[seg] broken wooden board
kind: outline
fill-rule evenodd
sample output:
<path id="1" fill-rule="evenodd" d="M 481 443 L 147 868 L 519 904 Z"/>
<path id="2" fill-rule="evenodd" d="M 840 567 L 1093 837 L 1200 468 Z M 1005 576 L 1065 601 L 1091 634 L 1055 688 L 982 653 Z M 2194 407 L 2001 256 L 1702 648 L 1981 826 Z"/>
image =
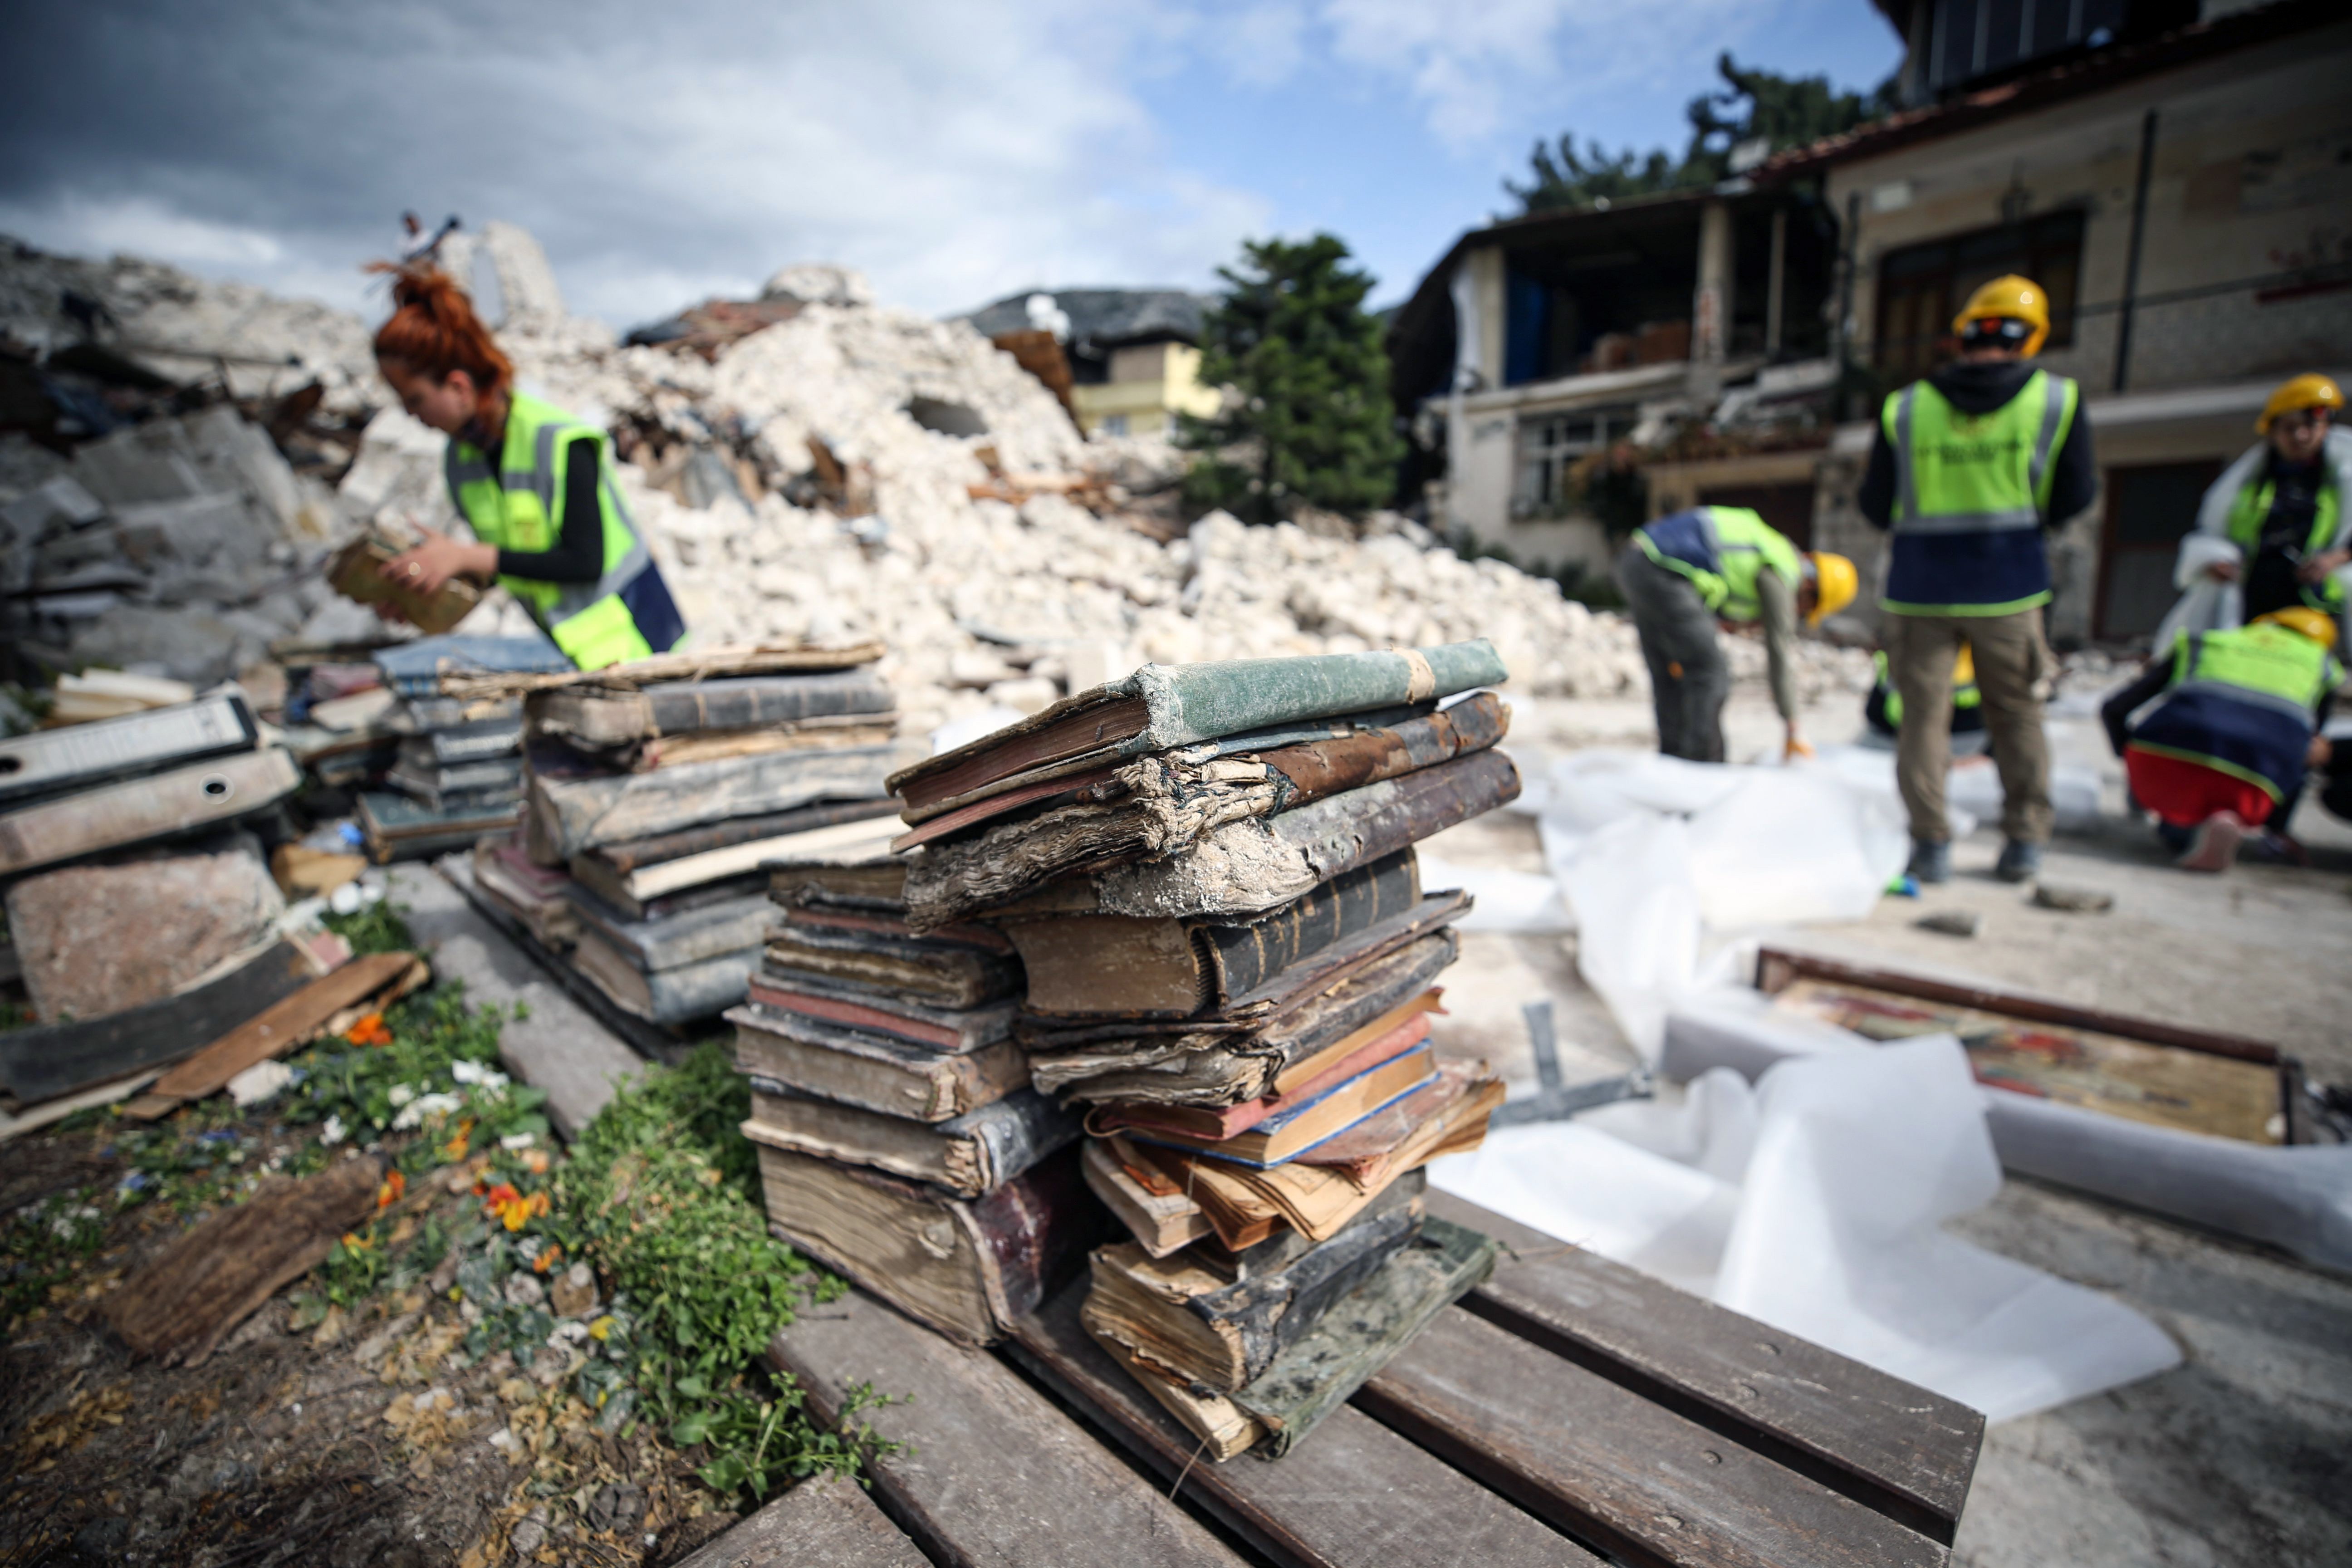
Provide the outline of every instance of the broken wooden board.
<path id="1" fill-rule="evenodd" d="M 885 1516 L 856 1479 L 813 1479 L 800 1484 L 677 1563 L 673 1568 L 929 1568 L 927 1560 Z"/>
<path id="2" fill-rule="evenodd" d="M 961 1349 L 855 1290 L 837 1301 L 808 1309 L 775 1339 L 767 1355 L 772 1364 L 799 1380 L 817 1420 L 829 1426 L 842 1419 L 854 1388 L 869 1384 L 877 1394 L 913 1396 L 908 1402 L 857 1413 L 880 1436 L 911 1444 L 911 1451 L 871 1459 L 875 1500 L 934 1563 L 1117 1563 L 1125 1568 L 1204 1564 L 1238 1568 L 1244 1561 L 1007 1366 L 984 1352 Z"/>
<path id="3" fill-rule="evenodd" d="M 277 1291 L 325 1258 L 338 1238 L 375 1211 L 383 1167 L 380 1159 L 355 1153 L 305 1180 L 268 1179 L 251 1196 L 217 1212 L 183 1234 L 104 1300 L 103 1317 L 134 1354 L 200 1364 L 226 1335 Z"/>
<path id="4" fill-rule="evenodd" d="M 840 670 L 875 662 L 887 650 L 883 641 L 870 638 L 830 647 L 783 642 L 713 648 L 692 653 L 667 654 L 587 672 L 514 673 L 450 671 L 440 675 L 438 686 L 441 694 L 473 700 L 518 696 L 578 685 L 626 693 L 652 684 L 803 671 Z"/>
<path id="5" fill-rule="evenodd" d="M 0 1084 L 19 1104 L 27 1106 L 176 1060 L 256 1016 L 320 976 L 323 963 L 295 941 L 281 940 L 239 968 L 185 993 L 96 1019 L 0 1032 Z"/>
<path id="6" fill-rule="evenodd" d="M 1448 1309 L 1358 1393 L 1356 1406 L 1557 1527 L 1622 1560 L 1704 1568 L 1940 1568 L 1949 1558 L 1945 1546 L 1589 1370 L 1456 1307 Z"/>
<path id="7" fill-rule="evenodd" d="M 1425 1196 L 1430 1214 L 1483 1230 L 1507 1247 L 1491 1276 L 1464 1302 L 1465 1310 L 1858 1499 L 1945 1544 L 1952 1541 L 1981 1445 L 1985 1419 L 1973 1409 L 1680 1290 L 1626 1267 L 1433 1188 Z"/>
<path id="8" fill-rule="evenodd" d="M 281 1000 L 167 1071 L 149 1092 L 125 1108 L 125 1114 L 143 1121 L 158 1119 L 187 1101 L 215 1094 L 243 1070 L 357 1022 L 354 1012 L 366 1003 L 377 1011 L 422 986 L 431 974 L 425 962 L 410 952 L 381 952 L 361 956 Z"/>
<path id="9" fill-rule="evenodd" d="M 1599 1563 L 1597 1559 L 1534 1518 L 1352 1407 L 1338 1408 L 1318 1426 L 1314 1438 L 1274 1463 L 1245 1458 L 1220 1466 L 1197 1456 L 1201 1444 L 1133 1381 L 1084 1330 L 1077 1316 L 1088 1287 L 1082 1280 L 1013 1327 L 1006 1349 L 1013 1358 L 1184 1495 L 1201 1503 L 1249 1544 L 1277 1562 L 1305 1568 L 1351 1568 L 1357 1564 L 1461 1563 L 1507 1568 Z"/>

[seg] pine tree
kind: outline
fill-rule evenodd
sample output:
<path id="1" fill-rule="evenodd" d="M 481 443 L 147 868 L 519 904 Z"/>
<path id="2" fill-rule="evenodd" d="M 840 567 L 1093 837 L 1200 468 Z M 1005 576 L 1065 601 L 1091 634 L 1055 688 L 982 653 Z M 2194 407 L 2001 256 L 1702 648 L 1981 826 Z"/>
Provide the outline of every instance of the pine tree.
<path id="1" fill-rule="evenodd" d="M 1204 454 L 1186 479 L 1186 500 L 1202 508 L 1223 507 L 1248 522 L 1277 521 L 1296 502 L 1357 515 L 1391 499 L 1402 450 L 1389 391 L 1389 365 L 1378 321 L 1362 308 L 1374 279 L 1346 265 L 1351 253 L 1336 237 L 1319 233 L 1305 243 L 1244 242 L 1241 267 L 1218 270 L 1225 285 L 1221 302 L 1205 319 L 1201 374 L 1205 384 L 1234 388 L 1224 410 L 1213 418 L 1183 417 L 1178 444 Z"/>

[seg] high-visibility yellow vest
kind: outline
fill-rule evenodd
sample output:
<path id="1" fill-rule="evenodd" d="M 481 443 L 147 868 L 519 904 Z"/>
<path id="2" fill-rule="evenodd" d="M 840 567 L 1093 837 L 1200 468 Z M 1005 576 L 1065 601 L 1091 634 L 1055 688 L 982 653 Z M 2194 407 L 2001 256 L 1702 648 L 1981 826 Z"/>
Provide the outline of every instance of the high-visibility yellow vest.
<path id="1" fill-rule="evenodd" d="M 2226 523 L 2229 539 L 2239 545 L 2250 565 L 2256 552 L 2275 494 L 2275 482 L 2265 473 L 2242 487 L 2232 500 Z M 2319 554 L 2333 547 L 2341 515 L 2341 504 L 2333 468 L 2325 464 L 2311 528 L 2301 547 L 2304 556 Z M 2301 597 L 2305 604 L 2335 616 L 2343 614 L 2347 600 L 2342 584 L 2331 574 L 2317 584 L 2300 584 Z"/>
<path id="2" fill-rule="evenodd" d="M 1896 479 L 1888 583 L 1882 606 L 1896 613 L 1983 616 L 2011 614 L 2043 604 L 2051 597 L 2047 560 L 2040 534 L 2055 478 L 2055 458 L 2076 416 L 2080 388 L 2067 378 L 2037 370 L 2009 402 L 1981 416 L 1961 413 L 1930 382 L 1921 381 L 1889 397 L 1882 409 L 1882 427 L 1895 458 Z"/>
<path id="3" fill-rule="evenodd" d="M 1971 651 L 1964 647 L 1956 657 L 1952 689 L 1952 701 L 1957 713 L 1967 713 L 1981 707 L 1982 690 L 1975 679 Z M 1892 681 L 1890 661 L 1883 649 L 1873 653 L 1877 688 L 1882 695 L 1881 710 L 1889 728 L 1900 730 L 1905 706 L 1898 689 Z"/>
<path id="4" fill-rule="evenodd" d="M 1769 568 L 1780 574 L 1793 590 L 1802 580 L 1802 557 L 1793 543 L 1749 509 L 1702 506 L 1660 519 L 1635 531 L 1639 546 L 1653 562 L 1691 580 L 1708 610 L 1727 620 L 1744 623 L 1759 620 L 1762 608 L 1756 584 L 1759 572 Z"/>
<path id="5" fill-rule="evenodd" d="M 2171 682 L 2161 703 L 2131 732 L 2131 746 L 2200 763 L 2256 784 L 2281 801 L 2299 787 L 2320 700 L 2342 682 L 2345 671 L 2324 645 L 2280 625 L 2259 622 L 2243 627 L 2200 634 L 2181 633 L 2175 642 Z"/>
<path id="6" fill-rule="evenodd" d="M 498 578 L 579 668 L 588 670 L 651 656 L 652 648 L 621 595 L 652 563 L 614 481 L 605 434 L 538 398 L 517 391 L 510 399 L 499 462 L 494 468 L 483 449 L 453 437 L 445 454 L 445 475 L 453 501 L 480 542 L 500 549 L 536 552 L 554 548 L 563 531 L 563 455 L 572 442 L 584 437 L 596 441 L 604 562 L 599 579 L 593 584 L 554 583 L 502 574 Z"/>

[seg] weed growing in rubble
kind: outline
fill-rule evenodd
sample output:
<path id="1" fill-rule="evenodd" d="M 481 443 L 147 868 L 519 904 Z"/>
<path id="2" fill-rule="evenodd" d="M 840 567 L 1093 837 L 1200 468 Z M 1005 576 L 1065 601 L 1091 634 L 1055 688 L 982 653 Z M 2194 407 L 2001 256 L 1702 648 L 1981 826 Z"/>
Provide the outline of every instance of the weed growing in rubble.
<path id="1" fill-rule="evenodd" d="M 68 1282 L 105 1244 L 106 1216 L 100 1207 L 88 1201 L 86 1193 L 61 1194 L 17 1209 L 0 1223 L 0 1325 L 12 1337 L 19 1324 L 48 1305 L 53 1288 Z"/>
<path id="2" fill-rule="evenodd" d="M 704 1046 L 675 1068 L 623 1089 L 583 1132 L 552 1184 L 553 1211 L 531 1226 L 597 1266 L 631 1306 L 633 1356 L 628 1376 L 644 1408 L 679 1447 L 707 1446 L 709 1457 L 698 1474 L 715 1490 L 765 1496 L 784 1481 L 823 1470 L 854 1472 L 860 1450 L 877 1443 L 869 1426 L 854 1421 L 859 1407 L 877 1403 L 870 1389 L 858 1391 L 836 1432 L 817 1427 L 796 1384 L 763 1373 L 757 1358 L 802 1302 L 834 1300 L 845 1287 L 768 1235 L 758 1193 L 755 1158 L 738 1129 L 749 1113 L 748 1089 L 716 1044 Z"/>
<path id="3" fill-rule="evenodd" d="M 323 924 L 347 941 L 355 955 L 377 952 L 415 951 L 415 941 L 403 917 L 403 906 L 396 906 L 390 899 L 384 899 L 348 915 L 328 914 L 323 917 Z"/>

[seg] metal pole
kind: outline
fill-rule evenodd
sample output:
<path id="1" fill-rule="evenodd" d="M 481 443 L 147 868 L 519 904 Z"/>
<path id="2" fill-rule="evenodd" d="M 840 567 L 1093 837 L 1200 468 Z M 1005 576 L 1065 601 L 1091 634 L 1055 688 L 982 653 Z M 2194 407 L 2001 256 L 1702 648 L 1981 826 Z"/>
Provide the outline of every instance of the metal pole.
<path id="1" fill-rule="evenodd" d="M 2116 345 L 2112 390 L 2118 394 L 2125 391 L 2127 380 L 2154 150 L 2158 134 L 2158 110 L 2150 107 L 2144 116 Z"/>
<path id="2" fill-rule="evenodd" d="M 1768 358 L 1777 358 L 1781 347 L 1783 331 L 1783 302 L 1787 221 L 1786 206 L 1778 206 L 1772 213 L 1765 346 Z"/>

